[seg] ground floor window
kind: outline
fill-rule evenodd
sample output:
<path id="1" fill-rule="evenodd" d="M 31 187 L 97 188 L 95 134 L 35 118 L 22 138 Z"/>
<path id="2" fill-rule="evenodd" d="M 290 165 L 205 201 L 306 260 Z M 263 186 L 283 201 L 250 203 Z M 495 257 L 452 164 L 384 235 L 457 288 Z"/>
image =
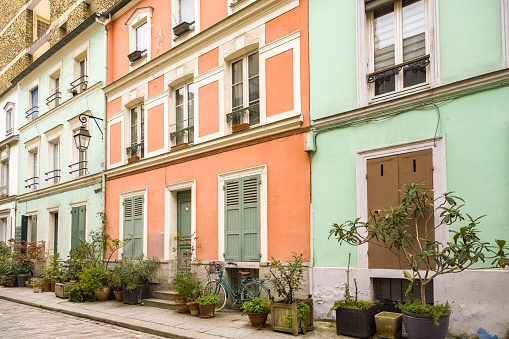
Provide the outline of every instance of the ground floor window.
<path id="1" fill-rule="evenodd" d="M 127 197 L 123 199 L 123 238 L 130 238 L 131 240 L 124 246 L 122 255 L 125 257 L 132 257 L 144 255 L 143 250 L 144 244 L 143 240 L 144 228 L 144 195 L 136 195 L 138 196 Z"/>

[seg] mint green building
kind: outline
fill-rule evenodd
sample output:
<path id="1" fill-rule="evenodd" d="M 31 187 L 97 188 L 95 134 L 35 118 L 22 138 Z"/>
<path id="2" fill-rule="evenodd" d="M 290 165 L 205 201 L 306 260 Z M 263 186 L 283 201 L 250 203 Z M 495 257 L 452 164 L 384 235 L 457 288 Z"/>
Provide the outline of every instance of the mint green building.
<path id="1" fill-rule="evenodd" d="M 103 25 L 95 20 L 97 15 L 93 14 L 56 44 L 13 80 L 18 86 L 19 157 L 18 190 L 18 202 L 16 216 L 16 238 L 30 241 L 46 240 L 46 249 L 51 252 L 59 252 L 62 258 L 66 258 L 71 247 L 79 243 L 79 239 L 86 239 L 90 231 L 101 229 L 101 216 L 97 214 L 104 211 L 103 175 L 105 154 L 104 128 L 105 99 L 102 89 L 106 79 L 106 37 Z M 73 136 L 81 126 L 87 128 L 92 136 L 87 151 L 79 152 Z M 79 118 L 81 114 L 97 117 L 98 126 L 90 117 L 84 124 Z"/>
<path id="2" fill-rule="evenodd" d="M 328 237 L 332 222 L 339 223 L 359 217 L 367 219 L 368 211 L 400 201 L 387 192 L 396 192 L 402 183 L 410 181 L 423 181 L 434 190 L 436 196 L 452 190 L 466 201 L 465 211 L 474 216 L 487 215 L 480 224 L 482 240 L 509 239 L 509 174 L 509 0 L 351 0 L 347 1 L 321 0 L 310 2 L 310 89 L 312 130 L 308 136 L 307 148 L 312 154 L 312 220 L 311 289 L 315 303 L 315 317 L 324 318 L 334 301 L 343 297 L 349 252 L 351 256 L 350 284 L 355 277 L 362 298 L 382 300 L 387 303 L 401 298 L 403 270 L 373 248 L 341 245 Z M 452 333 L 475 333 L 480 326 L 503 337 L 509 329 L 508 289 L 509 271 L 483 270 L 438 277 L 428 293 L 434 302 L 453 302 L 449 328 Z M 435 239 L 445 241 L 449 240 L 449 232 L 444 226 L 436 230 Z"/>

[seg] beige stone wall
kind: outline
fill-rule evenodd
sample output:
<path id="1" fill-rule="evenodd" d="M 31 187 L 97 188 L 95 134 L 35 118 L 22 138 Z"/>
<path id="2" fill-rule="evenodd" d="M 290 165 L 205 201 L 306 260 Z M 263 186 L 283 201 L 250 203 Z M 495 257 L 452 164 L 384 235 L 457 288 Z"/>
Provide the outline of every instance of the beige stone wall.
<path id="1" fill-rule="evenodd" d="M 32 21 L 33 14 L 31 10 L 27 10 L 16 18 L 12 25 L 9 26 L 0 38 L 0 51 L 9 51 L 7 52 L 0 53 L 0 69 L 4 69 L 11 61 L 29 46 L 33 38 L 33 19 Z"/>
<path id="2" fill-rule="evenodd" d="M 66 28 L 68 33 L 72 31 L 77 27 L 91 15 L 90 10 L 90 6 L 84 2 L 82 2 L 71 12 L 67 21 L 67 26 Z"/>
<path id="3" fill-rule="evenodd" d="M 114 0 L 97 0 L 97 8 L 98 12 L 104 12 L 110 8 L 116 1 Z"/>
<path id="4" fill-rule="evenodd" d="M 58 19 L 61 15 L 67 11 L 67 9 L 71 7 L 78 0 L 51 0 L 50 3 L 50 21 L 53 22 Z"/>
<path id="5" fill-rule="evenodd" d="M 62 39 L 66 34 L 67 33 L 66 29 L 61 28 L 57 26 L 50 28 L 50 46 L 52 46 Z"/>
<path id="6" fill-rule="evenodd" d="M 0 76 L 0 94 L 4 92 L 8 88 L 11 86 L 10 81 L 22 71 L 31 64 L 32 60 L 32 55 L 26 54 L 19 59 Z"/>
<path id="7" fill-rule="evenodd" d="M 23 6 L 26 2 L 26 0 L 0 0 L 0 30 L 4 29 L 5 27 L 14 17 Z"/>

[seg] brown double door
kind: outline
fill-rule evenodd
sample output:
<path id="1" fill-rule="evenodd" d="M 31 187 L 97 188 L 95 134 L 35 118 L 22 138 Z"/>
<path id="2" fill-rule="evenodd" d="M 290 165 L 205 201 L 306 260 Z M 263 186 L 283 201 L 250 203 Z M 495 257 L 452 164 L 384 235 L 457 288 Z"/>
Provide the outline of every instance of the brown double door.
<path id="1" fill-rule="evenodd" d="M 430 189 L 433 190 L 433 179 L 432 150 L 429 149 L 420 151 L 367 160 L 367 197 L 368 211 L 380 210 L 399 205 L 403 198 L 403 194 L 401 190 L 404 184 L 417 183 L 423 184 Z M 395 255 L 385 248 L 372 244 L 368 244 L 368 264 L 369 268 L 385 269 L 395 269 L 408 268 L 408 265 L 401 261 L 404 256 L 402 252 Z M 433 229 L 433 218 L 429 218 L 427 226 L 424 221 L 419 220 L 418 225 L 419 235 L 429 232 Z M 414 224 L 412 220 L 409 224 L 408 231 L 415 236 L 416 232 Z M 393 252 L 398 252 L 395 248 Z"/>

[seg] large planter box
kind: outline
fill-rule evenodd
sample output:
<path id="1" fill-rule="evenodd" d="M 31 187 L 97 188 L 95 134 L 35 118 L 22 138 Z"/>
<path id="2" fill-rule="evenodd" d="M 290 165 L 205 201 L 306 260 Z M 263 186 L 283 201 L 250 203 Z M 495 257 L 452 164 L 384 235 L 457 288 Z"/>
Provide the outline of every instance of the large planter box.
<path id="1" fill-rule="evenodd" d="M 381 312 L 375 315 L 376 329 L 378 338 L 395 339 L 400 339 L 402 332 L 402 313 L 386 312 Z"/>
<path id="2" fill-rule="evenodd" d="M 68 292 L 71 287 L 76 283 L 74 282 L 67 282 L 65 283 L 56 283 L 55 286 L 55 296 L 60 298 L 67 299 L 68 297 Z"/>
<path id="3" fill-rule="evenodd" d="M 141 299 L 147 299 L 151 297 L 150 292 L 149 285 L 144 285 L 146 286 L 139 287 L 132 290 L 123 289 L 123 303 L 134 305 L 139 303 Z"/>
<path id="4" fill-rule="evenodd" d="M 366 338 L 372 336 L 376 331 L 375 316 L 378 312 L 378 306 L 375 305 L 367 309 L 358 309 L 340 308 L 336 309 L 336 329 L 338 335 L 347 335 L 362 338 Z"/>
<path id="5" fill-rule="evenodd" d="M 313 302 L 311 298 L 303 300 L 305 303 L 311 307 L 305 319 L 302 320 L 298 318 L 298 302 L 294 302 L 293 304 L 288 304 L 275 302 L 271 302 L 271 318 L 273 331 L 289 332 L 296 336 L 300 332 L 305 333 L 314 329 L 313 322 Z M 292 321 L 290 325 L 287 321 L 288 315 L 291 315 Z"/>

